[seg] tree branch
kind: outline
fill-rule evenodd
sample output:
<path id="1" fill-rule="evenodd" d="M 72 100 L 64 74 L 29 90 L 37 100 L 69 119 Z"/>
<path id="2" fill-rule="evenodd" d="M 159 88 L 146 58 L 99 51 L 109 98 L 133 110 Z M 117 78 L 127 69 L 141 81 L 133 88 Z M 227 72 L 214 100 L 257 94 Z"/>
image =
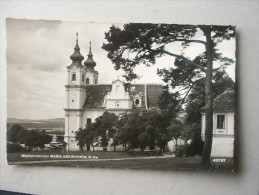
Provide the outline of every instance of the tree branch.
<path id="1" fill-rule="evenodd" d="M 204 41 L 198 40 L 194 40 L 180 39 L 176 39 L 171 41 L 171 42 L 175 42 L 178 41 L 188 43 L 200 43 L 204 45 L 206 45 L 206 42 Z"/>
<path id="2" fill-rule="evenodd" d="M 194 66 L 195 66 L 201 70 L 206 73 L 206 69 L 202 66 L 194 62 L 183 56 L 172 53 L 164 50 L 161 50 L 161 52 L 169 55 L 175 57 L 182 59 L 188 63 Z"/>

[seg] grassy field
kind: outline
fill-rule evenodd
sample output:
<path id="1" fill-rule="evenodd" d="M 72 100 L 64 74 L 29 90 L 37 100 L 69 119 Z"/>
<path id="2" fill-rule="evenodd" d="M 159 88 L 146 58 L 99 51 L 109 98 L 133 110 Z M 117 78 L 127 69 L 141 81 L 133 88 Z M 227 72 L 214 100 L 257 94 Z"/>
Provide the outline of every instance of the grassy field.
<path id="1" fill-rule="evenodd" d="M 22 158 L 20 154 L 25 154 L 27 153 L 8 153 L 8 160 L 9 164 L 19 165 L 42 166 L 66 166 L 73 167 L 96 168 L 101 168 L 124 169 L 132 169 L 155 170 L 162 170 L 185 171 L 208 171 L 201 167 L 201 157 L 174 157 L 170 154 L 158 155 L 147 155 L 139 154 L 129 155 L 122 152 L 104 152 L 100 151 L 92 152 L 79 152 L 62 153 L 59 151 L 43 151 L 39 152 L 32 152 L 26 154 L 40 155 L 45 155 L 50 156 L 43 158 L 36 157 L 28 158 Z M 226 172 L 232 172 L 232 164 L 225 164 L 224 167 L 220 166 L 219 171 Z M 59 155 L 64 156 L 68 155 L 72 158 L 51 158 L 50 155 Z M 79 156 L 84 156 L 92 158 L 83 159 L 73 158 L 73 156 Z M 215 171 L 215 166 L 211 169 L 209 171 Z M 94 156 L 99 158 L 93 158 Z"/>
<path id="2" fill-rule="evenodd" d="M 37 163 L 37 165 L 42 166 L 66 166 L 77 167 L 92 168 L 96 168 L 129 169 L 134 169 L 155 170 L 165 170 L 188 171 L 196 171 L 201 170 L 200 163 L 200 159 L 198 158 L 187 159 L 185 158 L 152 158 L 148 159 L 136 158 L 127 158 L 129 159 L 117 160 L 95 161 L 69 161 L 47 162 Z"/>

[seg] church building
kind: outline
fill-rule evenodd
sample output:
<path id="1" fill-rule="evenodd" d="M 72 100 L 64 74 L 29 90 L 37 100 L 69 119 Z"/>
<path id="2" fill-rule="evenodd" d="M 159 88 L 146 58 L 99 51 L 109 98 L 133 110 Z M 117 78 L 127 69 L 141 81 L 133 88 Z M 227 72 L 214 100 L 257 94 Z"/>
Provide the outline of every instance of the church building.
<path id="1" fill-rule="evenodd" d="M 118 114 L 135 109 L 149 109 L 157 107 L 157 104 L 159 97 L 163 90 L 162 84 L 133 84 L 127 85 L 119 79 L 117 79 L 109 84 L 99 84 L 98 81 L 99 74 L 95 69 L 96 63 L 93 59 L 93 55 L 91 49 L 91 41 L 87 58 L 82 65 L 84 58 L 80 52 L 77 38 L 74 52 L 70 57 L 72 64 L 67 67 L 67 82 L 65 86 L 66 90 L 66 107 L 64 108 L 65 112 L 65 131 L 64 140 L 67 144 L 67 150 L 71 151 L 74 150 L 79 150 L 75 137 L 75 132 L 80 128 L 84 128 L 88 124 L 94 122 L 96 118 L 102 115 L 106 111 L 113 113 Z"/>

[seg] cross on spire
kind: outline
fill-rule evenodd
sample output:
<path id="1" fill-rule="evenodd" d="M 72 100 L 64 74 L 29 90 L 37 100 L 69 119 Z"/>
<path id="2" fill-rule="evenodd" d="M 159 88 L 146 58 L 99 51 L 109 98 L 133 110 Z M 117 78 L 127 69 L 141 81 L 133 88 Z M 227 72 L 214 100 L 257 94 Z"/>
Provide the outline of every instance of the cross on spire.
<path id="1" fill-rule="evenodd" d="M 96 65 L 96 64 L 93 59 L 93 56 L 91 50 L 91 41 L 89 41 L 90 46 L 88 55 L 88 59 L 84 62 L 84 65 L 87 67 L 89 67 L 93 69 Z"/>
<path id="2" fill-rule="evenodd" d="M 76 34 L 76 44 L 74 49 L 74 53 L 70 56 L 70 59 L 74 62 L 72 63 L 81 64 L 81 61 L 85 58 L 81 55 L 80 50 L 80 49 L 78 45 L 78 31 Z"/>
<path id="3" fill-rule="evenodd" d="M 76 42 L 78 45 L 78 31 L 76 34 L 77 38 L 76 37 Z"/>

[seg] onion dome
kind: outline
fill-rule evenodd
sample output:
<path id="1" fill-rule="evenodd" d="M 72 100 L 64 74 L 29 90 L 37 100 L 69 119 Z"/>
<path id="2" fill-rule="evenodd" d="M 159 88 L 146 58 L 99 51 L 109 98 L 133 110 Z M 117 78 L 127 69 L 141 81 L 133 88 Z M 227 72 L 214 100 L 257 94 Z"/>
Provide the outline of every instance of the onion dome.
<path id="1" fill-rule="evenodd" d="M 93 59 L 93 56 L 91 50 L 91 41 L 90 43 L 90 47 L 87 60 L 84 62 L 84 65 L 89 68 L 94 69 L 95 65 L 96 67 L 96 63 Z"/>
<path id="2" fill-rule="evenodd" d="M 76 45 L 74 49 L 74 53 L 70 56 L 70 58 L 73 62 L 73 64 L 80 64 L 81 66 L 81 63 L 84 59 L 85 58 L 81 55 L 79 46 L 78 45 L 78 33 L 76 33 L 77 37 L 76 41 Z"/>

